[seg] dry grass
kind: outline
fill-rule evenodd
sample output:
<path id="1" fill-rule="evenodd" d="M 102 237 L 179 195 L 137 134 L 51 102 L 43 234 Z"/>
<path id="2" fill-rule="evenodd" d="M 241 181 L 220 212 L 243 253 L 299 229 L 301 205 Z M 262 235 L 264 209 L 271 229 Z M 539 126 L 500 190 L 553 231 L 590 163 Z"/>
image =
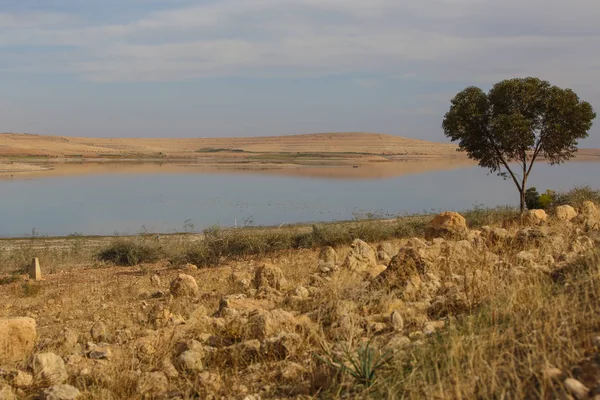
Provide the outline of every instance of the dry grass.
<path id="1" fill-rule="evenodd" d="M 328 276 L 319 272 L 318 256 L 320 246 L 333 244 L 341 261 L 350 251 L 349 240 L 358 237 L 397 249 L 413 245 L 424 224 L 418 218 L 405 225 L 393 220 L 386 225 L 376 221 L 283 230 L 213 230 L 206 233 L 204 242 L 193 236 L 164 237 L 159 243 L 152 237 L 129 238 L 127 242 L 92 244 L 85 238 L 75 238 L 58 248 L 43 245 L 40 239 L 1 251 L 0 260 L 7 270 L 0 280 L 0 316 L 30 315 L 38 320 L 39 338 L 36 351 L 54 351 L 66 360 L 70 383 L 80 389 L 87 398 L 114 399 L 142 398 L 139 383 L 151 372 L 166 371 L 165 360 L 175 360 L 182 344 L 194 339 L 202 344 L 204 369 L 212 375 L 181 370 L 168 379 L 168 390 L 182 398 L 244 398 L 250 394 L 260 394 L 261 398 L 406 398 L 414 399 L 565 398 L 564 384 L 544 378 L 545 369 L 556 366 L 569 376 L 573 365 L 595 351 L 591 339 L 599 333 L 600 253 L 592 249 L 599 240 L 598 231 L 583 232 L 578 225 L 550 220 L 542 240 L 523 240 L 516 235 L 522 227 L 510 227 L 510 237 L 500 241 L 477 235 L 470 240 L 471 248 L 465 253 L 456 242 L 428 243 L 429 251 L 441 246 L 418 279 L 399 286 L 342 270 Z M 160 251 L 161 259 L 123 268 L 96 259 L 100 249 L 121 247 L 127 250 L 152 247 L 151 254 Z M 111 334 L 107 341 L 113 357 L 109 360 L 91 360 L 85 356 L 93 322 L 103 320 Z M 280 288 L 256 289 L 253 284 L 255 269 L 266 262 L 280 269 L 287 282 Z M 262 314 L 284 309 L 295 323 L 255 339 Z M 199 283 L 199 297 L 169 297 L 169 283 L 183 271 Z M 497 224 L 512 216 L 512 210 L 485 211 L 480 209 L 466 215 L 472 225 Z M 210 253 L 201 256 L 211 268 L 181 270 L 182 261 L 170 263 L 178 254 L 189 258 L 191 250 L 200 248 Z M 19 274 L 32 256 L 40 257 L 46 280 L 28 283 Z M 268 347 L 269 340 L 286 331 L 291 343 Z M 392 311 L 402 315 L 403 325 L 394 329 L 389 322 Z M 535 252 L 536 263 L 520 261 L 523 251 Z M 34 396 L 39 388 L 25 388 L 24 396 Z M 69 332 L 75 332 L 75 341 L 65 340 Z M 27 362 L 16 367 L 28 371 Z M 156 274 L 161 283 L 149 278 Z"/>

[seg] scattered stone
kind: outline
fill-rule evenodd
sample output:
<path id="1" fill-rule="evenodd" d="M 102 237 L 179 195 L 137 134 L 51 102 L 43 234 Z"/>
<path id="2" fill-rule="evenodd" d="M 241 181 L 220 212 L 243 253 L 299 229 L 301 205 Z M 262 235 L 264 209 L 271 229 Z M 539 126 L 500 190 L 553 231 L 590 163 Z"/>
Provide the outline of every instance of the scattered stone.
<path id="1" fill-rule="evenodd" d="M 548 380 L 556 380 L 560 379 L 563 375 L 563 372 L 558 368 L 552 367 L 543 371 L 543 376 Z"/>
<path id="2" fill-rule="evenodd" d="M 265 338 L 273 336 L 282 332 L 295 332 L 307 322 L 296 318 L 292 313 L 279 309 L 277 309 L 270 311 L 259 309 L 253 311 L 249 316 L 247 324 L 248 328 L 248 338 L 253 339 L 264 340 Z"/>
<path id="3" fill-rule="evenodd" d="M 395 287 L 399 288 L 404 287 L 409 280 L 414 276 L 419 274 L 425 272 L 425 263 L 418 249 L 410 248 L 402 248 L 397 255 L 393 257 L 386 270 L 384 271 L 377 277 L 377 281 L 391 287 Z"/>
<path id="4" fill-rule="evenodd" d="M 29 271 L 29 275 L 30 279 L 37 281 L 42 280 L 42 276 L 40 264 L 38 258 L 33 258 L 30 267 Z"/>
<path id="5" fill-rule="evenodd" d="M 557 219 L 561 221 L 570 221 L 577 217 L 577 213 L 576 211 L 572 206 L 568 205 L 560 205 L 562 206 L 557 206 L 555 209 L 555 214 Z"/>
<path id="6" fill-rule="evenodd" d="M 222 381 L 220 375 L 208 371 L 204 371 L 198 375 L 197 380 L 198 385 L 202 388 L 209 393 L 217 393 L 221 391 L 222 385 Z"/>
<path id="7" fill-rule="evenodd" d="M 284 277 L 284 275 L 281 269 L 271 264 L 266 263 L 261 266 L 257 268 L 255 272 L 254 282 L 256 289 L 267 288 L 271 288 L 277 290 L 282 290 L 287 283 Z"/>
<path id="8" fill-rule="evenodd" d="M 388 265 L 391 260 L 391 259 L 390 255 L 386 252 L 382 251 L 378 251 L 377 254 L 377 261 L 383 264 Z"/>
<path id="9" fill-rule="evenodd" d="M 344 262 L 343 267 L 348 270 L 355 272 L 364 272 L 370 267 L 376 266 L 377 264 L 376 254 L 374 250 L 369 244 L 359 239 L 355 239 L 351 245 L 351 248 Z"/>
<path id="10" fill-rule="evenodd" d="M 33 385 L 33 376 L 30 374 L 22 371 L 18 371 L 12 380 L 12 385 L 17 388 L 25 388 L 29 387 Z"/>
<path id="11" fill-rule="evenodd" d="M 92 326 L 90 330 L 90 334 L 92 338 L 95 342 L 105 342 L 109 341 L 109 332 L 107 327 L 105 323 L 101 321 L 96 321 Z"/>
<path id="12" fill-rule="evenodd" d="M 395 330 L 396 331 L 400 331 L 403 329 L 404 325 L 404 321 L 402 316 L 399 311 L 395 310 L 391 313 L 389 321 L 391 328 Z"/>
<path id="13" fill-rule="evenodd" d="M 204 367 L 203 362 L 203 352 L 192 350 L 186 350 L 175 359 L 175 364 L 180 371 L 185 372 L 193 372 L 197 373 L 203 371 Z"/>
<path id="14" fill-rule="evenodd" d="M 337 262 L 337 254 L 335 250 L 331 247 L 327 246 L 322 248 L 319 254 L 319 263 L 330 264 L 335 265 Z"/>
<path id="15" fill-rule="evenodd" d="M 403 336 L 397 335 L 392 337 L 392 339 L 388 342 L 387 347 L 389 348 L 393 351 L 397 351 L 402 349 L 405 348 L 411 344 L 411 340 L 406 336 Z"/>
<path id="16" fill-rule="evenodd" d="M 42 400 L 74 400 L 80 398 L 82 395 L 78 388 L 65 384 L 57 384 L 43 391 L 41 397 Z"/>
<path id="17" fill-rule="evenodd" d="M 284 359 L 295 354 L 303 339 L 297 333 L 288 333 L 284 332 L 276 336 L 266 339 L 261 345 L 261 353 L 267 357 L 279 359 Z"/>
<path id="18" fill-rule="evenodd" d="M 426 323 L 423 329 L 423 333 L 426 335 L 430 335 L 434 333 L 438 330 L 443 328 L 445 325 L 445 321 L 441 320 L 442 321 L 431 321 Z"/>
<path id="19" fill-rule="evenodd" d="M 594 217 L 598 215 L 599 211 L 597 207 L 594 202 L 587 200 L 589 201 L 584 201 L 581 208 L 581 214 L 587 217 Z"/>
<path id="20" fill-rule="evenodd" d="M 179 374 L 177 370 L 169 358 L 164 358 L 161 365 L 162 367 L 162 372 L 169 378 L 176 379 L 179 375 Z"/>
<path id="21" fill-rule="evenodd" d="M 160 277 L 156 274 L 153 274 L 150 279 L 151 285 L 155 287 L 160 287 L 161 283 Z"/>
<path id="22" fill-rule="evenodd" d="M 219 354 L 231 365 L 237 364 L 242 367 L 252 364 L 254 361 L 258 360 L 261 353 L 261 342 L 253 338 L 253 340 L 248 340 L 219 350 Z"/>
<path id="23" fill-rule="evenodd" d="M 503 228 L 496 227 L 490 229 L 489 234 L 490 239 L 495 242 L 498 242 L 506 240 L 510 238 L 510 234 L 508 230 Z"/>
<path id="24" fill-rule="evenodd" d="M 140 378 L 137 383 L 137 393 L 146 396 L 153 398 L 167 392 L 168 388 L 168 380 L 166 375 L 162 372 L 148 372 L 143 374 Z"/>
<path id="25" fill-rule="evenodd" d="M 13 391 L 10 386 L 6 385 L 3 385 L 0 381 L 0 400 L 18 400 L 18 399 L 16 395 Z"/>
<path id="26" fill-rule="evenodd" d="M 36 321 L 31 318 L 0 318 L 0 365 L 16 363 L 25 359 L 32 353 L 37 337 Z"/>
<path id="27" fill-rule="evenodd" d="M 533 209 L 527 211 L 523 216 L 523 223 L 527 225 L 541 225 L 547 221 L 547 215 L 545 211 L 540 209 Z"/>
<path id="28" fill-rule="evenodd" d="M 431 221 L 426 229 L 425 234 L 426 239 L 430 240 L 434 238 L 460 238 L 465 237 L 468 231 L 465 218 L 457 212 L 444 212 L 439 214 Z"/>
<path id="29" fill-rule="evenodd" d="M 589 389 L 579 381 L 575 379 L 571 378 L 567 378 L 564 382 L 565 386 L 570 393 L 577 399 L 584 399 L 588 397 Z"/>
<path id="30" fill-rule="evenodd" d="M 305 299 L 309 297 L 310 295 L 309 290 L 302 286 L 299 286 L 294 289 L 294 295 L 300 298 Z"/>
<path id="31" fill-rule="evenodd" d="M 199 289 L 195 279 L 192 276 L 184 274 L 179 274 L 178 277 L 171 282 L 170 289 L 171 294 L 175 297 L 197 297 L 199 293 Z"/>
<path id="32" fill-rule="evenodd" d="M 38 384 L 54 385 L 63 383 L 67 380 L 68 376 L 64 362 L 61 357 L 53 353 L 39 353 L 34 355 L 32 363 L 34 381 Z"/>

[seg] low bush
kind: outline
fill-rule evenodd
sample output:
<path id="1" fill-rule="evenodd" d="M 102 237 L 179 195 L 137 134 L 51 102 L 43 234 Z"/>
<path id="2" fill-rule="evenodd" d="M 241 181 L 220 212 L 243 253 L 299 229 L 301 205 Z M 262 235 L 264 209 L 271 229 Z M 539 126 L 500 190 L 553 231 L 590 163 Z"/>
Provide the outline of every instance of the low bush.
<path id="1" fill-rule="evenodd" d="M 117 265 L 128 266 L 133 266 L 145 262 L 149 263 L 158 261 L 163 254 L 160 248 L 155 245 L 145 243 L 132 240 L 118 240 L 99 252 L 98 257 L 101 261 L 110 262 Z"/>

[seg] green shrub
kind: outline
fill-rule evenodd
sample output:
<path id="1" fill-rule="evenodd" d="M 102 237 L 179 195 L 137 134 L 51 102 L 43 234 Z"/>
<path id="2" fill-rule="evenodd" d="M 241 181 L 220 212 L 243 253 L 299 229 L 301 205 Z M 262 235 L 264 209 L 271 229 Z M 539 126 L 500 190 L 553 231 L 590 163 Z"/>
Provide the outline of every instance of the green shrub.
<path id="1" fill-rule="evenodd" d="M 111 262 L 117 265 L 132 266 L 145 262 L 156 262 L 161 258 L 162 252 L 158 247 L 151 245 L 130 240 L 120 240 L 114 242 L 98 254 L 98 258 L 103 261 Z"/>
<path id="2" fill-rule="evenodd" d="M 532 209 L 539 209 L 540 207 L 540 197 L 538 192 L 536 188 L 534 187 L 530 187 L 532 188 L 527 189 L 525 193 L 525 201 L 527 209 L 531 210 Z"/>

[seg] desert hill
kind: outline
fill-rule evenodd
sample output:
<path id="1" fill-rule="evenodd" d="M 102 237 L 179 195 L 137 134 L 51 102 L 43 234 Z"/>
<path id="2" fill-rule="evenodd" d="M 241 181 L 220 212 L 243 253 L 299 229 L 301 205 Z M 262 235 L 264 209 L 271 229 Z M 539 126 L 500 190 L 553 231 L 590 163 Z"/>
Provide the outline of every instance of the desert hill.
<path id="1" fill-rule="evenodd" d="M 209 154 L 215 156 L 221 153 L 242 157 L 249 155 L 243 153 L 322 153 L 378 155 L 456 156 L 455 145 L 424 141 L 385 134 L 362 133 L 327 133 L 278 136 L 232 138 L 91 138 L 9 133 L 0 134 L 0 156 L 89 157 L 181 157 L 186 158 Z"/>

